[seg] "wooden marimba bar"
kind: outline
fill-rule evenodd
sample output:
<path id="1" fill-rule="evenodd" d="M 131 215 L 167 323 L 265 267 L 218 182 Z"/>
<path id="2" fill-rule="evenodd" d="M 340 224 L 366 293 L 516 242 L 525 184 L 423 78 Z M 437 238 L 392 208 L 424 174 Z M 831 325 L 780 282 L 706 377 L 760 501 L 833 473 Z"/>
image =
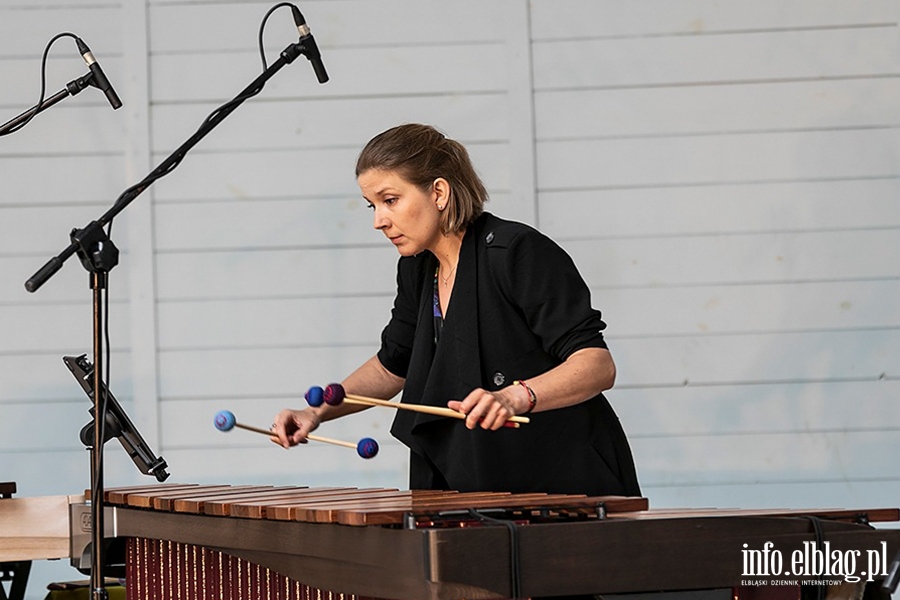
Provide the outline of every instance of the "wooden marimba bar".
<path id="1" fill-rule="evenodd" d="M 330 582 L 332 567 L 313 565 L 308 573 L 317 584 L 308 584 L 301 574 L 296 579 L 277 570 L 278 552 L 241 547 L 248 544 L 238 533 L 223 549 L 218 542 L 191 543 L 185 533 L 204 529 L 207 533 L 242 525 L 248 537 L 269 537 L 269 546 L 279 546 L 278 540 L 290 527 L 307 526 L 306 531 L 298 531 L 299 539 L 310 536 L 312 548 L 289 552 L 302 564 L 304 552 L 333 551 L 335 543 L 349 552 L 338 550 L 334 564 L 346 562 L 355 545 L 370 546 L 369 536 L 356 536 L 355 541 L 337 542 L 340 535 L 375 530 L 383 534 L 403 529 L 410 533 L 423 527 L 463 528 L 484 526 L 485 522 L 470 513 L 474 510 L 487 519 L 502 517 L 521 524 L 528 521 L 597 520 L 614 511 L 647 509 L 645 498 L 604 497 L 552 494 L 468 493 L 419 490 L 237 486 L 219 485 L 164 484 L 106 490 L 106 505 L 117 511 L 116 522 L 154 522 L 152 535 L 128 537 L 125 560 L 129 600 L 159 599 L 236 599 L 253 598 L 292 599 L 372 598 L 352 593 L 354 575 L 347 576 L 346 567 L 340 567 L 340 581 Z M 419 598 L 419 590 L 402 590 L 410 585 L 401 582 L 395 591 L 389 573 L 380 573 L 388 578 L 371 587 L 385 597 Z M 371 551 L 373 556 L 389 556 L 398 549 L 391 544 L 378 543 Z M 320 535 L 337 525 L 339 535 L 323 540 Z M 468 593 L 470 597 L 498 595 L 475 591 Z M 407 561 L 411 569 L 416 570 L 415 561 Z"/>
<path id="2" fill-rule="evenodd" d="M 106 501 L 109 505 L 158 511 L 213 516 L 364 526 L 373 525 L 388 526 L 413 525 L 406 522 L 410 515 L 436 516 L 470 510 L 501 511 L 520 518 L 560 517 L 583 518 L 605 517 L 609 510 L 618 512 L 647 510 L 648 504 L 646 498 L 620 497 L 589 497 L 581 495 L 535 493 L 524 494 L 419 490 L 289 487 L 174 484 L 111 489 L 106 492 Z"/>
<path id="3" fill-rule="evenodd" d="M 759 548 L 774 540 L 785 554 L 818 539 L 828 541 L 832 548 L 896 554 L 900 548 L 900 530 L 874 530 L 869 522 L 900 520 L 899 509 L 841 510 L 648 510 L 647 499 L 543 494 L 505 494 L 363 489 L 159 484 L 154 486 L 107 489 L 106 502 L 116 529 L 107 535 L 126 539 L 126 571 L 129 599 L 338 599 L 385 598 L 427 600 L 466 598 L 497 598 L 709 589 L 729 590 L 729 597 L 763 598 L 756 590 L 742 591 L 742 547 Z"/>

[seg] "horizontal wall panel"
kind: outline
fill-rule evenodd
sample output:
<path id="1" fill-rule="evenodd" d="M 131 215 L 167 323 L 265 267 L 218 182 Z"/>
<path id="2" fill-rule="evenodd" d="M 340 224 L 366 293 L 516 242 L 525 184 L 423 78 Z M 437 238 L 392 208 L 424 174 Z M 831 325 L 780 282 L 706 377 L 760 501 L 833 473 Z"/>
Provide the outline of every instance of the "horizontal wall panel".
<path id="1" fill-rule="evenodd" d="M 602 289 L 593 293 L 593 302 L 609 325 L 609 332 L 619 337 L 651 337 L 681 335 L 714 335 L 759 332 L 837 331 L 851 329 L 900 328 L 900 308 L 885 299 L 897 296 L 900 280 L 867 282 L 818 282 L 814 283 L 747 286 L 705 286 L 678 288 L 662 291 L 651 288 Z M 164 349 L 305 346 L 358 344 L 377 339 L 389 318 L 394 292 L 390 288 L 378 295 L 371 294 L 337 297 L 325 290 L 308 290 L 301 297 L 285 298 L 280 284 L 257 290 L 258 297 L 170 302 L 159 304 L 159 344 Z M 375 287 L 388 288 L 394 280 L 391 271 L 382 274 L 383 282 Z"/>
<path id="2" fill-rule="evenodd" d="M 74 495 L 83 493 L 85 489 L 90 488 L 89 453 L 82 447 L 73 449 L 20 453 L 4 452 L 4 481 L 14 481 L 17 485 L 16 497 L 31 497 L 51 495 Z M 72 439 L 77 441 L 78 431 L 73 428 Z"/>
<path id="3" fill-rule="evenodd" d="M 224 400 L 246 397 L 265 397 L 272 396 L 300 398 L 311 385 L 343 379 L 378 351 L 378 339 L 362 347 L 318 347 L 255 349 L 252 354 L 243 349 L 233 350 L 210 349 L 206 350 L 164 351 L 159 353 L 160 400 L 183 399 L 201 399 Z"/>
<path id="4" fill-rule="evenodd" d="M 325 444 L 312 443 L 287 450 L 278 447 L 262 438 L 258 447 L 221 447 L 203 450 L 194 449 L 166 451 L 165 457 L 171 468 L 172 481 L 206 484 L 277 485 L 284 486 L 384 488 L 408 489 L 408 451 L 400 445 L 386 445 L 373 459 L 363 460 L 351 449 Z"/>
<path id="5" fill-rule="evenodd" d="M 310 150 L 213 153 L 198 153 L 189 155 L 176 172 L 156 183 L 155 200 L 162 201 L 181 199 L 242 199 L 266 197 L 288 197 L 345 196 L 355 203 L 361 201 L 354 170 L 360 148 Z M 491 191 L 508 189 L 508 148 L 506 144 L 471 145 L 468 149 L 485 183 Z"/>
<path id="6" fill-rule="evenodd" d="M 192 152 L 175 171 L 156 183 L 154 197 L 157 203 L 175 200 L 204 200 L 235 199 L 244 200 L 267 197 L 314 197 L 324 195 L 344 195 L 355 200 L 360 197 L 353 171 L 358 150 L 342 149 L 213 153 Z M 154 163 L 159 164 L 165 156 L 154 156 Z"/>
<path id="7" fill-rule="evenodd" d="M 728 437 L 763 433 L 802 434 L 815 432 L 880 430 L 900 428 L 900 403 L 896 402 L 900 389 L 900 379 L 859 381 L 826 381 L 814 383 L 778 383 L 751 385 L 683 386 L 651 388 L 615 388 L 606 393 L 633 444 L 642 444 L 645 438 L 676 438 L 689 436 Z"/>
<path id="8" fill-rule="evenodd" d="M 82 447 L 61 451 L 43 451 L 22 453 L 12 452 L 4 454 L 4 481 L 14 481 L 18 484 L 16 497 L 29 497 L 55 495 L 79 495 L 91 488 L 90 454 L 88 450 Z M 155 479 L 141 474 L 130 458 L 117 441 L 110 441 L 104 448 L 104 486 L 108 488 L 127 485 L 151 485 L 157 483 Z M 78 431 L 73 429 L 73 436 L 77 441 Z M 69 577 L 73 573 L 70 566 Z M 45 597 L 43 591 L 40 597 Z M 80 422 L 77 427 L 80 431 Z"/>
<path id="9" fill-rule="evenodd" d="M 675 386 L 686 384 L 740 384 L 807 381 L 814 382 L 845 379 L 858 380 L 899 377 L 900 333 L 896 330 L 862 330 L 855 331 L 759 333 L 741 335 L 685 336 L 650 338 L 620 338 L 610 335 L 609 342 L 618 367 L 619 387 Z M 378 351 L 378 339 L 361 346 L 291 346 L 253 349 L 251 363 L 247 349 L 207 349 L 163 351 L 160 355 L 160 393 L 162 398 L 234 398 L 250 395 L 275 396 L 294 395 L 321 379 L 340 380 Z"/>
<path id="10" fill-rule="evenodd" d="M 613 404 L 633 445 L 640 445 L 648 438 L 715 437 L 733 437 L 764 433 L 797 434 L 894 429 L 900 421 L 900 408 L 894 400 L 900 388 L 900 380 L 887 381 L 828 382 L 813 384 L 765 384 L 754 386 L 688 386 L 668 388 L 614 389 L 605 394 Z M 237 430 L 226 438 L 211 425 L 215 414 L 221 410 L 232 410 L 239 422 L 264 428 L 282 408 L 306 408 L 302 388 L 295 395 L 275 398 L 245 398 L 225 400 L 183 400 L 163 402 L 161 406 L 165 434 L 164 447 L 215 446 L 227 445 L 258 446 L 262 437 Z M 388 432 L 396 410 L 374 408 L 323 424 L 320 433 L 331 437 L 352 438 L 366 436 L 391 440 Z M 866 398 L 865 406 L 852 402 L 852 398 Z M 321 386 L 328 382 L 310 382 Z"/>
<path id="11" fill-rule="evenodd" d="M 380 456 L 366 462 L 349 449 L 314 443 L 287 451 L 248 431 L 215 431 L 211 416 L 226 407 L 248 424 L 265 428 L 283 406 L 302 407 L 307 387 L 342 379 L 376 352 L 394 293 L 397 253 L 373 227 L 352 173 L 359 150 L 373 135 L 401 122 L 430 122 L 467 145 L 495 200 L 487 207 L 500 216 L 533 221 L 572 254 L 609 326 L 605 333 L 618 367 L 618 385 L 608 393 L 631 440 L 643 489 L 653 506 L 893 506 L 899 489 L 897 392 L 900 385 L 900 158 L 896 149 L 900 124 L 900 10 L 894 0 L 722 3 L 717 0 L 651 1 L 637 5 L 600 0 L 438 3 L 409 0 L 306 0 L 301 4 L 332 80 L 320 86 L 307 59 L 300 56 L 191 151 L 178 169 L 136 200 L 148 210 L 123 213 L 113 231 L 123 257 L 111 277 L 112 389 L 169 464 L 173 482 L 406 488 L 409 452 L 388 434 L 393 411 L 376 409 L 320 426 L 318 434 L 353 441 L 367 435 L 381 442 Z M 253 0 L 153 0 L 137 8 L 117 0 L 11 0 L 0 9 L 1 80 L 0 109 L 10 118 L 37 102 L 40 50 L 54 32 L 71 29 L 90 45 L 126 106 L 115 112 L 93 87 L 43 113 L 0 147 L 0 221 L 10 230 L 0 252 L 0 416 L 0 459 L 23 495 L 78 493 L 89 485 L 88 454 L 76 440 L 91 405 L 60 357 L 91 351 L 88 276 L 74 257 L 37 295 L 24 292 L 23 281 L 68 243 L 69 230 L 99 216 L 128 184 L 186 140 L 213 109 L 234 96 L 261 72 L 256 29 L 271 4 Z M 88 71 L 71 40 L 59 40 L 48 61 L 48 94 Z M 114 440 L 106 446 L 106 485 L 150 484 Z M 298 35 L 284 8 L 268 22 L 265 39 L 269 62 Z M 140 240 L 147 260 L 135 264 L 130 240 Z M 28 436 L 37 421 L 46 435 Z M 138 310 L 128 301 L 139 290 Z"/>
<path id="12" fill-rule="evenodd" d="M 92 416 L 88 412 L 93 403 L 83 394 L 79 402 L 59 402 L 55 403 L 39 402 L 8 404 L 2 406 L 3 419 L 0 419 L 0 451 L 11 450 L 18 452 L 38 452 L 83 450 L 84 447 L 79 438 L 80 429 L 92 420 Z M 49 428 L 56 431 L 65 431 L 67 433 L 50 437 L 40 434 L 39 430 Z M 126 413 L 131 412 L 129 407 L 124 407 Z"/>
<path id="13" fill-rule="evenodd" d="M 4 406 L 8 403 L 27 403 L 47 401 L 88 401 L 87 396 L 64 363 L 63 356 L 78 356 L 85 353 L 90 361 L 94 362 L 91 337 L 87 337 L 84 342 L 67 349 L 53 350 L 30 354 L 20 353 L 0 354 L 0 406 Z M 112 383 L 110 387 L 115 397 L 124 401 L 132 396 L 131 365 L 130 353 L 113 350 L 110 361 Z M 6 408 L 0 408 L 1 413 Z"/>
<path id="14" fill-rule="evenodd" d="M 325 2 L 304 2 L 298 5 L 317 42 L 327 69 L 327 53 L 334 47 L 384 46 L 387 39 L 395 45 L 450 43 L 468 43 L 497 39 L 502 4 L 472 0 L 457 1 L 452 4 L 418 2 L 407 0 L 383 0 L 375 4 L 363 0 L 335 3 Z M 150 43 L 153 53 L 194 52 L 220 52 L 225 49 L 257 49 L 257 30 L 270 5 L 263 3 L 237 2 L 219 3 L 215 6 L 187 3 L 150 3 Z M 273 63 L 279 51 L 289 44 L 297 41 L 297 31 L 288 9 L 281 8 L 271 15 L 267 23 L 265 41 Z M 217 27 L 210 27 L 210 20 L 214 15 Z M 433 25 L 453 23 L 452 27 L 437 27 Z"/>
<path id="15" fill-rule="evenodd" d="M 178 203 L 155 206 L 156 220 L 157 248 L 161 250 L 224 249 L 247 247 L 258 248 L 281 248 L 293 246 L 313 246 L 376 245 L 386 241 L 384 234 L 374 229 L 372 213 L 357 186 L 356 195 L 343 198 L 332 198 L 308 200 L 256 200 L 250 199 L 227 202 Z M 316 171 L 317 165 L 313 163 L 306 166 L 311 174 Z M 355 185 L 351 169 L 349 179 Z M 304 167 L 298 166 L 296 171 L 303 171 Z"/>
<path id="16" fill-rule="evenodd" d="M 900 377 L 900 329 L 809 332 L 756 333 L 741 335 L 706 335 L 647 338 L 620 338 L 610 335 L 608 341 L 617 365 L 617 385 L 621 387 L 669 386 L 697 384 L 750 384 L 780 382 L 818 382 L 834 380 L 871 380 Z"/>
<path id="17" fill-rule="evenodd" d="M 41 89 L 41 55 L 49 37 L 33 48 L 34 56 L 30 58 L 2 58 L 3 72 L 3 92 L 0 96 L 0 107 L 6 107 L 2 124 L 37 104 Z M 59 92 L 65 91 L 68 84 L 90 72 L 71 40 L 61 40 L 54 45 L 46 65 L 46 80 L 45 101 Z M 125 88 L 122 58 L 119 54 L 104 55 L 100 49 L 85 38 L 114 88 L 118 91 Z M 67 107 L 101 106 L 106 101 L 102 92 L 89 86 L 75 97 L 65 97 L 60 101 Z M 36 127 L 38 122 L 46 120 L 50 111 L 61 110 L 60 104 L 46 109 L 34 117 L 33 121 L 20 131 L 5 139 L 9 141 L 24 135 Z M 14 86 L 8 82 L 18 82 Z M 110 113 L 112 108 L 107 104 Z"/>
<path id="18" fill-rule="evenodd" d="M 748 483 L 724 484 L 657 486 L 642 479 L 642 493 L 649 498 L 651 507 L 661 508 L 706 507 L 733 508 L 792 508 L 811 509 L 825 507 L 838 507 L 856 509 L 897 508 L 897 490 L 900 483 L 897 479 L 853 481 L 845 479 L 840 481 L 812 482 L 797 481 L 783 482 L 752 481 Z M 896 528 L 896 523 L 878 523 L 878 527 Z"/>
<path id="19" fill-rule="evenodd" d="M 389 320 L 393 297 L 385 296 L 376 298 L 363 296 L 347 298 L 277 299 L 261 299 L 175 303 L 160 304 L 158 308 L 159 337 L 158 343 L 161 350 L 223 347 L 228 348 L 257 348 L 310 346 L 357 345 L 379 341 L 381 331 Z"/>
<path id="20" fill-rule="evenodd" d="M 394 258 L 398 254 L 382 232 L 374 229 L 373 212 L 368 207 L 354 179 L 346 197 L 297 200 L 289 197 L 278 199 L 241 199 L 234 201 L 184 202 L 160 203 L 155 206 L 156 248 L 162 253 L 186 254 L 193 250 L 220 251 L 247 249 L 267 249 L 283 251 L 306 248 L 322 262 L 342 261 L 340 254 L 346 251 L 358 251 L 360 246 L 368 246 L 366 251 L 383 255 L 387 249 Z M 497 193 L 487 207 L 490 211 L 506 202 L 508 194 Z M 324 255 L 318 247 L 334 249 L 335 256 Z M 223 257 L 233 264 L 242 259 L 237 256 Z M 352 178 L 353 166 L 348 166 L 350 177 L 345 172 L 340 179 Z M 309 165 L 309 173 L 314 175 L 316 165 Z M 304 191 L 307 185 L 301 185 L 297 191 Z"/>
<path id="21" fill-rule="evenodd" d="M 542 42 L 533 44 L 534 86 L 536 90 L 634 86 L 763 81 L 775 79 L 807 79 L 813 77 L 852 77 L 897 74 L 897 31 L 894 22 L 880 27 L 866 28 L 751 32 L 728 35 L 624 38 Z"/>
<path id="22" fill-rule="evenodd" d="M 890 129 L 790 132 L 646 139 L 587 140 L 544 142 L 537 143 L 537 180 L 540 191 L 578 188 L 598 188 L 758 182 L 895 176 L 900 170 L 900 158 L 896 149 L 897 132 Z"/>
<path id="23" fill-rule="evenodd" d="M 424 46 L 415 48 L 377 47 L 364 50 L 336 49 L 323 54 L 322 58 L 331 80 L 325 84 L 319 85 L 309 63 L 301 58 L 271 79 L 260 95 L 260 100 L 301 96 L 324 97 L 362 95 L 458 94 L 504 90 L 506 81 L 504 46 L 494 43 L 467 45 Z M 248 51 L 229 55 L 214 54 L 159 55 L 151 63 L 151 102 L 169 102 L 225 100 L 233 98 L 259 75 L 261 67 L 258 53 Z"/>
<path id="24" fill-rule="evenodd" d="M 362 247 L 341 249 L 331 248 L 298 250 L 236 251 L 161 254 L 157 256 L 157 294 L 159 301 L 235 298 L 295 297 L 325 297 L 345 295 L 393 295 L 396 289 L 396 264 L 399 257 L 393 248 Z"/>
<path id="25" fill-rule="evenodd" d="M 819 1 L 808 0 L 786 3 L 775 0 L 762 0 L 737 7 L 712 0 L 690 0 L 674 4 L 665 0 L 652 0 L 642 3 L 640 9 L 612 0 L 539 0 L 530 3 L 531 13 L 532 37 L 536 40 L 616 36 L 637 36 L 657 34 L 697 34 L 765 29 L 808 28 L 883 24 L 897 19 L 896 6 L 888 0 L 880 0 L 863 3 L 849 3 L 838 0 Z"/>
<path id="26" fill-rule="evenodd" d="M 17 10 L 6 2 L 0 9 L 0 56 L 9 57 L 16 56 L 37 58 L 35 72 L 38 83 L 40 58 L 46 46 L 55 35 L 62 32 L 70 32 L 81 38 L 101 64 L 105 64 L 105 56 L 121 54 L 122 40 L 119 24 L 120 14 L 117 3 L 108 3 L 105 7 L 96 2 L 79 7 L 77 2 L 65 2 L 64 6 L 55 8 L 42 1 L 39 8 L 32 6 Z M 80 56 L 75 43 L 69 36 L 56 41 L 52 47 L 49 61 L 60 56 Z M 28 43 L 23 43 L 23 32 L 27 32 Z"/>
<path id="27" fill-rule="evenodd" d="M 3 4 L 2 11 L 9 11 L 9 14 L 13 15 L 28 11 L 45 11 L 49 14 L 53 14 L 54 11 L 60 11 L 64 14 L 74 7 L 89 9 L 106 8 L 117 11 L 121 3 L 117 0 L 41 0 L 40 5 L 30 0 L 9 0 Z"/>
<path id="28" fill-rule="evenodd" d="M 602 311 L 612 334 L 620 337 L 725 334 L 764 332 L 838 331 L 900 328 L 900 315 L 896 306 L 884 299 L 895 297 L 900 280 L 855 283 L 837 282 L 750 286 L 677 288 L 663 292 L 650 288 L 601 290 L 594 293 L 594 306 Z M 270 297 L 162 303 L 159 307 L 159 343 L 162 348 L 261 347 L 355 344 L 377 338 L 388 319 L 393 293 L 336 298 L 324 293 L 319 297 L 280 298 L 281 287 L 266 288 Z"/>
<path id="29" fill-rule="evenodd" d="M 0 206 L 0 221 L 6 226 L 7 234 L 0 252 L 18 255 L 9 258 L 24 258 L 26 254 L 33 266 L 32 273 L 42 266 L 41 257 L 45 254 L 47 260 L 57 255 L 70 244 L 69 234 L 73 228 L 82 228 L 101 216 L 112 204 L 112 199 L 108 204 L 51 206 L 45 205 L 27 206 L 28 198 L 23 204 L 8 206 Z M 72 256 L 72 264 L 80 266 L 77 256 Z"/>
<path id="30" fill-rule="evenodd" d="M 888 280 L 820 282 L 749 285 L 724 285 L 659 288 L 603 288 L 593 291 L 593 305 L 601 311 L 610 328 L 618 336 L 662 336 L 686 334 L 711 334 L 759 332 L 892 328 L 900 328 L 900 304 L 888 299 L 900 297 L 900 278 Z"/>
<path id="31" fill-rule="evenodd" d="M 29 353 L 41 352 L 51 349 L 60 349 L 84 347 L 88 349 L 92 348 L 93 314 L 90 299 L 90 293 L 87 289 L 85 294 L 89 301 L 86 305 L 17 305 L 4 307 L 0 314 L 0 332 L 3 332 L 3 352 L 8 353 L 20 352 Z M 111 301 L 109 308 L 109 314 L 111 341 L 115 349 L 127 348 L 130 344 L 130 325 L 127 315 L 128 305 Z M 89 276 L 85 273 L 85 288 Z"/>
<path id="32" fill-rule="evenodd" d="M 900 479 L 900 467 L 895 459 L 900 449 L 897 429 L 876 431 L 775 434 L 765 433 L 736 436 L 660 438 L 644 438 L 639 441 L 636 456 L 642 476 L 658 485 L 770 482 L 791 482 L 807 480 L 840 482 L 847 479 L 858 480 Z"/>
<path id="33" fill-rule="evenodd" d="M 0 265 L 8 265 L 12 266 L 10 286 L 4 288 L 0 294 L 0 304 L 21 305 L 31 307 L 69 305 L 88 306 L 84 310 L 90 315 L 90 304 L 92 300 L 91 275 L 84 267 L 75 253 L 67 259 L 60 270 L 48 279 L 36 292 L 28 293 L 23 284 L 49 261 L 70 246 L 67 238 L 57 247 L 44 253 L 25 257 L 0 258 Z M 115 304 L 127 301 L 130 290 L 130 261 L 128 253 L 123 248 L 125 228 L 120 223 L 118 233 L 114 237 L 117 245 L 120 249 L 119 263 L 106 280 L 110 301 Z"/>
<path id="34" fill-rule="evenodd" d="M 16 156 L 55 157 L 65 153 L 85 155 L 120 153 L 123 149 L 123 129 L 127 116 L 125 111 L 114 111 L 108 103 L 104 95 L 98 89 L 88 88 L 83 94 L 41 112 L 24 129 L 4 138 L 4 143 L 0 150 L 0 158 Z M 39 96 L 35 95 L 33 103 L 37 102 Z M 4 109 L 3 114 L 12 111 Z"/>
<path id="35" fill-rule="evenodd" d="M 123 157 L 114 154 L 91 156 L 48 156 L 28 158 L 10 157 L 2 159 L 4 166 L 3 178 L 4 184 L 9 190 L 20 190 L 16 193 L 7 193 L 0 196 L 0 205 L 59 206 L 69 204 L 93 203 L 107 199 L 110 206 L 126 186 Z M 70 227 L 61 232 L 51 232 L 59 239 L 67 240 Z"/>
<path id="36" fill-rule="evenodd" d="M 59 246 L 47 251 L 43 254 L 36 253 L 30 256 L 16 257 L 0 257 L 0 272 L 6 280 L 5 284 L 0 286 L 0 306 L 11 304 L 42 305 L 75 302 L 76 303 L 86 302 L 88 307 L 91 300 L 91 292 L 89 288 L 89 274 L 82 266 L 76 257 L 70 258 L 58 272 L 37 291 L 33 293 L 26 292 L 24 283 L 52 258 L 60 253 L 68 244 L 68 240 L 60 239 Z M 0 208 L 0 218 L 4 214 Z"/>
<path id="37" fill-rule="evenodd" d="M 565 240 L 561 245 L 569 251 L 590 286 L 668 286 L 722 284 L 736 284 L 879 278 L 897 278 L 900 274 L 900 231 L 895 229 L 719 235 L 663 238 L 654 244 L 645 239 L 595 240 Z"/>
<path id="38" fill-rule="evenodd" d="M 504 219 L 522 222 L 534 226 L 535 210 L 532 198 L 527 201 L 515 193 L 515 188 L 508 190 L 489 189 L 489 202 L 485 204 L 484 210 Z M 476 162 L 475 167 L 484 180 L 485 170 L 481 167 L 489 165 Z"/>
<path id="39" fill-rule="evenodd" d="M 371 137 L 389 128 L 403 123 L 416 122 L 431 124 L 464 144 L 508 139 L 509 126 L 506 113 L 507 97 L 501 93 L 381 98 L 293 99 L 246 103 L 213 133 L 202 141 L 197 149 L 210 150 L 290 149 L 302 148 L 354 147 L 360 150 Z M 172 151 L 185 141 L 216 106 L 210 104 L 198 105 L 165 104 L 153 106 L 153 142 L 157 152 Z"/>
<path id="40" fill-rule="evenodd" d="M 537 92 L 534 99 L 536 136 L 537 140 L 560 139 L 576 139 L 639 136 L 688 135 L 757 131 L 898 126 L 900 122 L 900 107 L 890 99 L 900 96 L 900 78 L 881 78 L 769 82 L 723 86 L 710 85 L 591 90 L 566 90 Z"/>
<path id="41" fill-rule="evenodd" d="M 749 185 L 727 184 L 713 186 L 547 191 L 539 194 L 541 229 L 554 238 L 605 237 L 685 236 L 701 234 L 763 233 L 836 229 L 897 227 L 900 223 L 900 177 L 876 180 L 868 179 L 837 181 L 805 181 Z"/>

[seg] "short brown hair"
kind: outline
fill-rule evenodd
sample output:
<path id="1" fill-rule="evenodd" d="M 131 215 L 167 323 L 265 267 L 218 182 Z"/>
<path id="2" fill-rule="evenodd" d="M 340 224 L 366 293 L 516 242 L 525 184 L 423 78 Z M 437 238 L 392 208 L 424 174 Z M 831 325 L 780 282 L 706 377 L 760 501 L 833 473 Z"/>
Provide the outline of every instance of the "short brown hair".
<path id="1" fill-rule="evenodd" d="M 356 176 L 373 169 L 397 172 L 401 176 L 424 191 L 429 191 L 436 178 L 443 178 L 449 182 L 451 191 L 446 208 L 442 213 L 440 227 L 444 234 L 463 232 L 482 212 L 484 204 L 488 199 L 486 188 L 476 172 L 465 147 L 429 125 L 415 124 L 404 124 L 385 131 L 371 139 L 362 150 L 356 164 Z"/>

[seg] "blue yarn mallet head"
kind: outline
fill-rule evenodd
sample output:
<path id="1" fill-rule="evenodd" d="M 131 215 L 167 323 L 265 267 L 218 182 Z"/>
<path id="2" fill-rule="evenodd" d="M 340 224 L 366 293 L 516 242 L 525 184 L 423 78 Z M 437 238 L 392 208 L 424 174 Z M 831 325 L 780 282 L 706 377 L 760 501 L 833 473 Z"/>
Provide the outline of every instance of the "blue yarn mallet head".
<path id="1" fill-rule="evenodd" d="M 230 411 L 226 410 L 218 411 L 214 418 L 214 423 L 216 428 L 221 431 L 227 432 L 234 428 L 237 422 L 234 414 Z"/>
<path id="2" fill-rule="evenodd" d="M 357 451 L 360 456 L 365 459 L 371 458 L 377 455 L 379 448 L 377 441 L 371 438 L 362 438 L 357 445 Z"/>
<path id="3" fill-rule="evenodd" d="M 315 407 L 321 406 L 323 402 L 324 390 L 318 386 L 314 386 L 309 388 L 309 389 L 304 396 L 310 406 Z"/>

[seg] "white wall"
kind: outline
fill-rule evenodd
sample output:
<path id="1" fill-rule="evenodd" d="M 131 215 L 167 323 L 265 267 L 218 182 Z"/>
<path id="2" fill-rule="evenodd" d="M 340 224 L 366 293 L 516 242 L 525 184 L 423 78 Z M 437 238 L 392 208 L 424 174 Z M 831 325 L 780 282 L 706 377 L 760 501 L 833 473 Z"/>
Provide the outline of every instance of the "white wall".
<path id="1" fill-rule="evenodd" d="M 695 0 L 630 3 L 591 0 L 415 1 L 309 0 L 301 4 L 332 80 L 320 87 L 304 58 L 287 67 L 193 150 L 178 169 L 144 193 L 116 221 L 113 238 L 124 254 L 111 276 L 112 388 L 153 448 L 169 462 L 173 481 L 405 487 L 407 453 L 389 437 L 390 414 L 372 412 L 322 426 L 321 434 L 341 438 L 377 437 L 383 450 L 374 461 L 362 461 L 351 451 L 316 444 L 286 452 L 247 432 L 218 433 L 210 423 L 216 410 L 230 408 L 242 421 L 265 427 L 280 407 L 298 404 L 306 387 L 339 379 L 374 351 L 391 302 L 395 253 L 373 230 L 353 178 L 354 156 L 371 135 L 400 122 L 428 121 L 468 145 L 493 196 L 490 211 L 538 225 L 572 253 L 593 290 L 621 374 L 611 397 L 631 438 L 644 491 L 654 506 L 895 506 L 900 504 L 900 402 L 900 138 L 900 40 L 896 2 L 759 1 L 748 4 Z M 89 43 L 126 105 L 114 113 L 95 88 L 67 99 L 0 143 L 0 479 L 17 481 L 22 496 L 76 493 L 88 486 L 87 453 L 76 440 L 90 405 L 62 364 L 61 355 L 91 352 L 91 306 L 86 274 L 74 258 L 35 295 L 21 284 L 68 243 L 67 233 L 102 214 L 124 188 L 140 179 L 189 136 L 211 110 L 237 93 L 260 72 L 256 33 L 270 2 L 1 0 L 0 10 L 0 121 L 11 118 L 37 102 L 40 55 L 54 33 L 70 30 Z M 49 55 L 48 94 L 86 72 L 71 40 L 62 39 Z M 107 486 L 148 482 L 114 443 L 107 445 Z M 269 63 L 297 36 L 286 10 L 271 16 L 266 37 Z M 71 577 L 62 566 L 37 566 L 34 578 Z"/>

